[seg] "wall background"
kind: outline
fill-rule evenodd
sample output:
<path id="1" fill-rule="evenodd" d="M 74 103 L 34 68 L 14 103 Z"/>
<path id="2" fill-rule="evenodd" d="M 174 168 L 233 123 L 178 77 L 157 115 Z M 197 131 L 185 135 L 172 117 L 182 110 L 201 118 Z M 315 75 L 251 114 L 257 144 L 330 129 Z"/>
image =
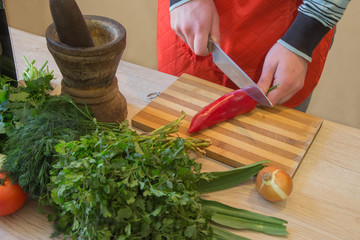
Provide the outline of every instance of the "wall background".
<path id="1" fill-rule="evenodd" d="M 150 68 L 157 69 L 156 56 L 156 23 L 157 1 L 151 0 L 86 0 L 76 0 L 77 4 L 84 15 L 98 15 L 111 18 L 121 23 L 127 31 L 127 46 L 124 52 L 123 59 L 126 61 Z M 49 7 L 49 0 L 5 0 L 5 5 L 9 26 L 39 35 L 44 36 L 46 28 L 52 23 L 52 19 Z"/>
<path id="2" fill-rule="evenodd" d="M 322 118 L 355 127 L 360 128 L 360 63 L 359 59 L 360 53 L 360 9 L 360 1 L 351 1 L 344 16 L 338 24 L 337 31 L 334 43 L 327 60 L 322 77 L 318 86 L 315 90 L 308 111 L 308 113 Z M 153 0 L 76 0 L 83 14 L 107 16 L 123 24 L 127 31 L 127 46 L 123 56 L 123 60 L 153 69 L 157 69 L 156 57 L 156 23 L 157 1 Z M 7 13 L 9 25 L 12 27 L 43 36 L 47 27 L 52 21 L 48 3 L 48 0 L 5 0 L 5 5 Z"/>

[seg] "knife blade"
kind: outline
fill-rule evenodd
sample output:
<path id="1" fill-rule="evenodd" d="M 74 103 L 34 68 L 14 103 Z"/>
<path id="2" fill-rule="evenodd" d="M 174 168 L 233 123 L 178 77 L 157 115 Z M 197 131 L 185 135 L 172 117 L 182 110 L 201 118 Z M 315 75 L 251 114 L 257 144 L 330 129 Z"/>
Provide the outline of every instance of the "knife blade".
<path id="1" fill-rule="evenodd" d="M 233 82 L 247 94 L 256 101 L 261 104 L 269 107 L 273 106 L 267 97 L 250 77 L 217 45 L 217 44 L 211 40 L 209 40 L 209 44 L 208 46 L 209 50 L 212 54 L 213 58 L 213 61 L 222 72 Z"/>

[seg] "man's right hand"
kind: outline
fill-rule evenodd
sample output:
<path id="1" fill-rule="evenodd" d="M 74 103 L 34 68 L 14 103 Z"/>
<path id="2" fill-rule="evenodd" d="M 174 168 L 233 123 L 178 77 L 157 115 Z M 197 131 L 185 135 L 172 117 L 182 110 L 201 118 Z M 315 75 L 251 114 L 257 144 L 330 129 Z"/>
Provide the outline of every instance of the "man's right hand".
<path id="1" fill-rule="evenodd" d="M 170 11 L 170 20 L 172 28 L 176 33 L 192 50 L 195 54 L 201 56 L 205 56 L 209 54 L 207 47 L 209 36 L 215 43 L 220 44 L 220 36 L 219 17 L 213 0 L 192 0 Z"/>

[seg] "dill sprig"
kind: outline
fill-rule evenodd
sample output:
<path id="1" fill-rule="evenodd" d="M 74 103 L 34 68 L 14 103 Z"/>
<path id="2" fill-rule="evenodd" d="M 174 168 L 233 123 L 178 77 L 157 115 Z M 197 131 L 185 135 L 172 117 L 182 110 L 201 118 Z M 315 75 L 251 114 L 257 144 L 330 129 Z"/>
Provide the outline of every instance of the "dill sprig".
<path id="1" fill-rule="evenodd" d="M 42 194 L 46 193 L 46 185 L 49 181 L 49 170 L 54 160 L 55 146 L 61 141 L 68 141 L 75 140 L 84 135 L 96 129 L 96 124 L 81 112 L 74 108 L 68 97 L 60 96 L 50 97 L 37 116 L 28 120 L 27 124 L 20 128 L 13 128 L 7 132 L 8 138 L 4 147 L 4 152 L 7 156 L 2 166 L 2 171 L 7 172 L 8 177 L 14 182 L 18 182 L 25 192 L 32 198 L 37 198 Z"/>

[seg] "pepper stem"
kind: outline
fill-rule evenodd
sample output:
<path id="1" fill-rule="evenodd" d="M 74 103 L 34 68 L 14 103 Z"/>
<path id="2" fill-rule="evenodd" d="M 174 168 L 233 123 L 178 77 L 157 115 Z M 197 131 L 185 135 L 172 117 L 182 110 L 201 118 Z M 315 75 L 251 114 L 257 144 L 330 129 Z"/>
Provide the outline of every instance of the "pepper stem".
<path id="1" fill-rule="evenodd" d="M 279 83 L 273 86 L 268 89 L 267 94 L 279 86 Z"/>

